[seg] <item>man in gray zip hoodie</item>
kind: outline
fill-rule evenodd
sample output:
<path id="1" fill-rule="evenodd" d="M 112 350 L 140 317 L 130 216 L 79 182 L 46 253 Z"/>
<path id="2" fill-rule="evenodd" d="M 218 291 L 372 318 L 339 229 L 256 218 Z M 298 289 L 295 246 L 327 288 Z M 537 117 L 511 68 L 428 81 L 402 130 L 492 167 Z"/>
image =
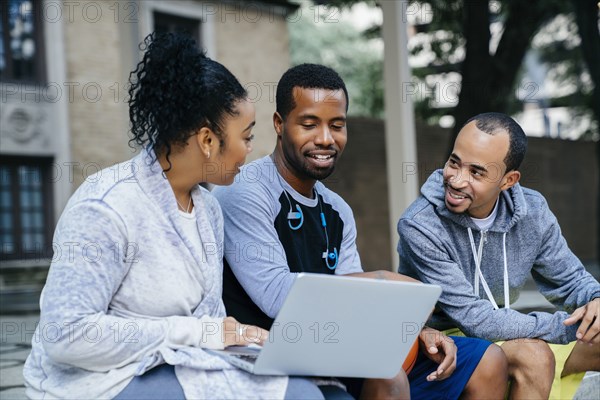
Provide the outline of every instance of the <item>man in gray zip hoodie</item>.
<path id="1" fill-rule="evenodd" d="M 548 398 L 555 374 L 555 356 L 547 343 L 565 344 L 578 340 L 560 373 L 564 376 L 584 371 L 600 369 L 600 285 L 585 269 L 581 262 L 569 249 L 555 218 L 541 193 L 519 186 L 520 173 L 518 169 L 526 153 L 527 139 L 521 127 L 509 116 L 497 113 L 485 113 L 472 118 L 464 125 L 456 139 L 454 148 L 443 170 L 436 170 L 421 188 L 421 196 L 405 211 L 398 224 L 400 265 L 399 272 L 428 283 L 442 285 L 443 291 L 430 325 L 438 329 L 458 328 L 467 335 L 492 340 L 506 340 L 502 347 L 509 361 L 509 374 L 512 378 L 511 397 L 526 398 Z M 526 314 L 510 309 L 531 274 L 544 297 L 562 310 L 554 313 L 534 312 Z"/>

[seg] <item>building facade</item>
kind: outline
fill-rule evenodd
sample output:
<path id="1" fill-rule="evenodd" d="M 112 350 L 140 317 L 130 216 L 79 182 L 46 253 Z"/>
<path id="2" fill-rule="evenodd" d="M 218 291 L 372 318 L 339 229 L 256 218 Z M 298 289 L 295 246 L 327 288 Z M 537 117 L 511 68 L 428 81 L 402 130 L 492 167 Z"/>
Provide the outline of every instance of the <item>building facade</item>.
<path id="1" fill-rule="evenodd" d="M 268 154 L 274 146 L 275 136 L 270 122 L 275 106 L 275 87 L 280 76 L 290 65 L 287 24 L 293 22 L 296 5 L 280 0 L 258 1 L 134 0 L 130 1 L 50 0 L 7 0 L 1 2 L 0 35 L 2 39 L 0 46 L 0 277 L 0 311 L 36 308 L 39 291 L 52 258 L 67 254 L 69 249 L 51 242 L 54 227 L 71 194 L 82 182 L 97 172 L 132 157 L 135 151 L 128 145 L 127 81 L 130 71 L 134 69 L 142 54 L 139 45 L 152 31 L 183 31 L 193 36 L 211 57 L 227 66 L 246 88 L 257 109 L 256 143 L 252 159 Z M 111 168 L 108 173 L 118 175 L 120 171 Z"/>

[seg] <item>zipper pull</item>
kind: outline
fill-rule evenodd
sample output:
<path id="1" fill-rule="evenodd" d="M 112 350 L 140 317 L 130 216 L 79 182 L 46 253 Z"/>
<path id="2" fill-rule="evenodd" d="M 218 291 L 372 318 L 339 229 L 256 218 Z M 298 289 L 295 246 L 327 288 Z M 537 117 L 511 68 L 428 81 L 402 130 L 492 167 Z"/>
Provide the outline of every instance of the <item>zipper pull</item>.
<path id="1" fill-rule="evenodd" d="M 483 231 L 482 230 L 483 242 L 486 243 L 487 243 L 487 230 Z"/>

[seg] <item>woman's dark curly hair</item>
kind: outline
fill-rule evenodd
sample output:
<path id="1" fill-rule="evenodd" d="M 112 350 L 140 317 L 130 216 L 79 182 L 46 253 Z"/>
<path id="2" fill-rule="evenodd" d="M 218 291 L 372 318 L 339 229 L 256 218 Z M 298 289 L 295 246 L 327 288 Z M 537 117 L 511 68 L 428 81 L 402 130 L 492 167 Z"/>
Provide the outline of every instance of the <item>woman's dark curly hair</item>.
<path id="1" fill-rule="evenodd" d="M 225 114 L 233 116 L 238 114 L 235 108 L 237 102 L 247 97 L 246 91 L 232 73 L 219 63 L 208 58 L 197 46 L 195 41 L 187 35 L 169 33 L 165 34 L 152 33 L 145 38 L 139 48 L 145 51 L 143 58 L 129 75 L 129 112 L 132 136 L 130 145 L 134 142 L 142 146 L 147 144 L 158 154 L 165 154 L 168 162 L 172 144 L 185 144 L 188 138 L 204 127 L 208 127 L 219 137 L 221 152 L 224 148 L 224 136 L 223 125 Z"/>

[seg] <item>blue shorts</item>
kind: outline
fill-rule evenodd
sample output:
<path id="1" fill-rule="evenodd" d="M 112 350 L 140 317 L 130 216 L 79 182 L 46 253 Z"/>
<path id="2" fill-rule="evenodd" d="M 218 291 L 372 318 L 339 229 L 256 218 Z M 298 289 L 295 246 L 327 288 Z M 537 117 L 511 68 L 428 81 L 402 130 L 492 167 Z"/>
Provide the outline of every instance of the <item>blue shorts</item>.
<path id="1" fill-rule="evenodd" d="M 463 391 L 485 352 L 492 343 L 481 339 L 451 336 L 457 347 L 457 365 L 456 369 L 452 375 L 443 381 L 438 381 L 428 382 L 426 378 L 431 373 L 437 369 L 438 365 L 420 352 L 418 356 L 414 367 L 408 376 L 410 387 L 411 399 L 415 400 L 424 399 L 428 400 L 441 399 L 458 399 Z M 345 378 L 339 378 L 347 387 L 349 393 L 355 398 L 359 398 L 362 386 L 363 379 Z"/>
<path id="2" fill-rule="evenodd" d="M 411 399 L 458 399 L 463 391 L 485 352 L 492 343 L 481 339 L 451 336 L 457 347 L 457 364 L 456 369 L 452 375 L 443 381 L 438 381 L 428 382 L 426 378 L 429 374 L 437 369 L 438 365 L 420 352 L 415 365 L 413 369 L 408 376 L 410 384 Z"/>

